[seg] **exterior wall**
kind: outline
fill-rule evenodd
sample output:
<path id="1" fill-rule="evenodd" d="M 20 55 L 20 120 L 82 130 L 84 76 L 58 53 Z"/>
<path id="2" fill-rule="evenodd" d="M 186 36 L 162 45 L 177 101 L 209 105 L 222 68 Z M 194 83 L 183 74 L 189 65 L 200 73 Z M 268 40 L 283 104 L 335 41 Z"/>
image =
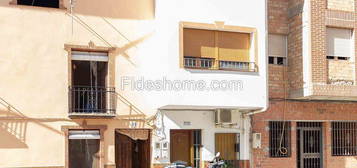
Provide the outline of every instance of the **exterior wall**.
<path id="1" fill-rule="evenodd" d="M 354 11 L 355 7 L 354 5 L 355 1 L 353 0 L 328 0 L 327 7 L 329 9 L 336 10 L 353 11 Z"/>
<path id="2" fill-rule="evenodd" d="M 348 61 L 334 60 L 328 60 L 328 83 L 334 83 L 345 82 L 346 84 L 350 83 L 351 86 L 354 82 L 354 73 L 353 69 L 355 64 Z"/>
<path id="3" fill-rule="evenodd" d="M 289 45 L 294 47 L 289 47 L 289 55 L 293 55 L 297 56 L 290 59 L 289 69 L 293 72 L 288 75 L 294 80 L 290 80 L 290 98 L 297 99 L 312 99 L 349 100 L 355 100 L 356 96 L 355 85 L 351 86 L 345 82 L 339 83 L 330 83 L 329 78 L 334 68 L 329 68 L 330 65 L 326 59 L 327 54 L 326 39 L 326 27 L 335 27 L 355 30 L 356 21 L 353 12 L 344 10 L 344 8 L 338 5 L 340 9 L 336 9 L 326 8 L 329 3 L 335 3 L 335 1 L 319 0 L 315 0 L 313 1 L 306 1 L 302 3 L 303 7 L 302 13 L 297 16 L 302 16 L 302 19 L 295 20 L 290 26 L 289 32 L 289 37 L 295 37 L 294 42 Z M 352 74 L 353 83 L 355 83 L 356 69 L 355 55 L 348 61 L 352 67 L 345 71 L 351 72 Z M 295 34 L 297 30 L 295 26 L 302 29 L 302 31 Z M 294 13 L 295 8 L 291 8 L 289 14 Z M 336 91 L 335 94 L 331 94 L 331 89 Z M 356 43 L 356 38 L 353 34 L 354 44 Z M 353 0 L 352 8 L 354 9 L 355 4 Z M 344 3 L 348 1 L 339 1 L 338 2 Z"/>
<path id="4" fill-rule="evenodd" d="M 301 14 L 295 16 L 289 19 L 290 24 L 288 28 L 289 39 L 288 40 L 288 66 L 269 65 L 269 108 L 266 112 L 253 115 L 251 124 L 253 133 L 262 133 L 261 149 L 252 149 L 253 157 L 251 164 L 256 168 L 263 168 L 286 167 L 293 168 L 297 167 L 297 133 L 296 128 L 297 122 L 312 121 L 323 123 L 323 164 L 324 168 L 348 168 L 356 166 L 356 157 L 332 156 L 331 149 L 331 121 L 356 121 L 357 117 L 356 109 L 357 103 L 353 101 L 334 101 L 326 97 L 320 98 L 322 100 L 293 100 L 288 98 L 303 97 L 307 95 L 319 94 L 323 95 L 338 96 L 345 95 L 352 96 L 356 89 L 352 86 L 345 86 L 327 85 L 327 79 L 329 74 L 334 73 L 339 76 L 348 75 L 351 69 L 347 70 L 336 64 L 329 65 L 326 56 L 325 36 L 326 26 L 349 28 L 353 28 L 356 22 L 352 16 L 347 12 L 331 10 L 326 10 L 327 1 L 321 0 L 313 0 L 308 2 L 304 0 L 304 6 Z M 269 121 L 285 121 L 291 121 L 291 156 L 284 158 L 271 158 L 269 155 Z M 280 16 L 281 24 L 277 27 L 276 21 L 280 17 L 270 16 L 275 12 L 269 12 L 269 33 L 276 33 L 276 30 L 285 28 L 285 16 Z M 289 11 L 284 14 L 289 16 L 295 10 L 293 6 L 303 1 L 289 1 Z M 312 87 L 309 82 L 325 86 L 319 88 L 320 92 L 316 92 L 317 86 Z M 279 0 L 270 0 L 267 4 L 277 4 L 282 2 Z M 354 66 L 351 72 L 355 73 Z M 285 10 L 278 10 L 278 13 Z M 298 58 L 291 57 L 296 55 Z"/>
<path id="5" fill-rule="evenodd" d="M 289 23 L 288 46 L 288 73 L 290 94 L 292 95 L 296 94 L 300 94 L 299 93 L 303 87 L 303 70 L 302 45 L 302 40 L 303 42 L 302 35 L 303 28 L 302 25 L 302 16 L 301 12 L 304 2 L 305 1 L 299 0 L 292 0 L 294 1 L 289 1 Z"/>
<path id="6" fill-rule="evenodd" d="M 273 100 L 270 100 L 270 107 L 267 112 L 255 115 L 252 120 L 253 132 L 258 133 L 262 133 L 262 149 L 253 149 L 254 161 L 254 167 L 258 168 L 281 167 L 289 165 L 289 168 L 293 168 L 297 167 L 296 140 L 296 122 L 303 121 L 310 121 L 323 122 L 323 146 L 324 152 L 323 157 L 324 163 L 324 168 L 334 168 L 338 167 L 345 168 L 351 168 L 357 164 L 354 156 L 349 157 L 339 156 L 332 156 L 331 151 L 331 121 L 355 121 L 357 117 L 357 112 L 356 110 L 357 104 L 353 102 L 341 102 L 319 101 L 303 102 L 305 101 Z M 281 120 L 292 121 L 291 136 L 291 156 L 286 158 L 269 158 L 269 135 L 268 122 L 271 121 L 283 121 Z"/>
<path id="7" fill-rule="evenodd" d="M 249 117 L 242 118 L 242 116 L 239 116 L 239 124 L 224 128 L 225 127 L 216 126 L 214 118 L 214 111 L 190 111 L 188 110 L 174 111 L 165 110 L 163 113 L 163 127 L 162 134 L 155 139 L 156 142 L 168 142 L 170 145 L 170 129 L 201 129 L 202 142 L 201 153 L 201 162 L 207 162 L 212 161 L 215 155 L 215 133 L 235 133 L 240 134 L 240 147 L 241 151 L 239 155 L 238 160 L 249 161 L 249 132 L 244 130 L 250 130 L 250 121 Z M 166 158 L 160 158 L 154 159 L 154 164 L 162 165 L 169 164 L 170 160 L 170 152 L 175 152 L 169 150 L 168 157 Z M 189 122 L 191 125 L 185 125 L 184 122 Z"/>
<path id="8" fill-rule="evenodd" d="M 287 0 L 279 0 L 271 1 L 273 0 L 269 0 L 267 1 L 268 9 L 268 27 L 269 33 L 278 34 L 284 34 L 284 35 L 288 34 L 289 29 L 288 24 L 289 24 L 288 9 L 289 1 Z"/>
<path id="9" fill-rule="evenodd" d="M 65 167 L 67 156 L 65 146 L 66 141 L 65 128 L 86 128 L 86 126 L 103 126 L 107 128 L 102 132 L 101 167 L 115 167 L 115 148 L 114 135 L 117 128 L 133 128 L 133 122 L 126 117 L 130 114 L 130 102 L 145 112 L 146 117 L 154 115 L 158 109 L 168 105 L 210 107 L 210 108 L 225 107 L 235 108 L 239 107 L 260 108 L 265 107 L 267 102 L 266 81 L 265 48 L 265 5 L 261 0 L 241 1 L 230 0 L 223 3 L 217 0 L 202 0 L 193 2 L 188 0 L 179 0 L 169 1 L 163 0 L 139 2 L 120 0 L 106 0 L 95 2 L 88 2 L 84 0 L 77 0 L 73 12 L 77 16 L 71 19 L 69 1 L 63 1 L 64 9 L 57 9 L 15 5 L 10 5 L 10 0 L 0 1 L 0 14 L 2 29 L 0 33 L 0 44 L 3 48 L 0 52 L 0 73 L 1 77 L 0 88 L 0 133 L 5 140 L 0 141 L 0 167 Z M 257 33 L 256 37 L 259 72 L 254 73 L 240 72 L 187 70 L 180 68 L 179 62 L 180 50 L 180 37 L 179 26 L 182 21 L 205 23 L 215 25 L 215 21 L 222 21 L 225 25 L 256 28 Z M 117 116 L 111 119 L 72 119 L 68 117 L 68 86 L 72 83 L 69 70 L 70 57 L 65 46 L 91 50 L 101 49 L 108 50 L 111 58 L 110 64 L 115 64 L 110 71 L 110 86 L 115 87 L 117 92 L 125 97 L 129 102 L 118 100 L 117 109 Z M 243 89 L 237 93 L 228 91 L 206 92 L 183 91 L 179 93 L 175 91 L 157 91 L 131 90 L 132 83 L 126 84 L 121 80 L 126 77 L 141 78 L 157 80 L 166 77 L 171 80 L 202 80 L 208 84 L 215 80 L 241 80 L 243 84 Z M 135 120 L 137 124 L 136 128 L 149 128 L 140 120 Z M 206 152 L 205 156 L 206 160 L 213 152 Z M 248 159 L 247 150 L 242 158 Z M 212 143 L 210 139 L 207 146 L 211 148 Z"/>

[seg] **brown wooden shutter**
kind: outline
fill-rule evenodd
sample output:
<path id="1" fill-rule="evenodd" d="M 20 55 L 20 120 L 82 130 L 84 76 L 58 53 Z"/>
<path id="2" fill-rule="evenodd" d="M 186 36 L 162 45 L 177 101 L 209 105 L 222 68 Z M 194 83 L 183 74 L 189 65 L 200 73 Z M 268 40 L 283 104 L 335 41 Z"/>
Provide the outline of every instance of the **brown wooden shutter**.
<path id="1" fill-rule="evenodd" d="M 232 133 L 216 133 L 215 136 L 215 153 L 220 152 L 220 158 L 224 159 L 225 160 L 236 160 L 235 146 L 236 142 L 236 134 Z"/>
<path id="2" fill-rule="evenodd" d="M 249 56 L 250 42 L 250 34 L 246 33 L 230 32 L 222 31 L 218 31 L 218 42 L 217 40 L 218 47 L 218 51 L 219 59 L 223 61 L 233 61 L 246 62 L 250 62 Z"/>
<path id="3" fill-rule="evenodd" d="M 211 58 L 215 58 L 215 35 L 214 31 L 208 30 L 194 29 L 188 28 L 184 28 L 183 38 L 184 50 L 184 56 L 189 57 L 198 57 Z"/>

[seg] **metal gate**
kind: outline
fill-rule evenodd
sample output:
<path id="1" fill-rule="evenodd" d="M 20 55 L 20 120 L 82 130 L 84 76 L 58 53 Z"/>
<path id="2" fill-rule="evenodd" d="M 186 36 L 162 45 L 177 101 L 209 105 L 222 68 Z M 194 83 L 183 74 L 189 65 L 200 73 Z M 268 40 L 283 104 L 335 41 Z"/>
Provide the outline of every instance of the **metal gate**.
<path id="1" fill-rule="evenodd" d="M 297 147 L 298 151 L 297 152 L 298 168 L 322 168 L 322 160 L 323 162 L 322 155 L 322 123 L 318 122 L 298 122 L 297 125 Z"/>

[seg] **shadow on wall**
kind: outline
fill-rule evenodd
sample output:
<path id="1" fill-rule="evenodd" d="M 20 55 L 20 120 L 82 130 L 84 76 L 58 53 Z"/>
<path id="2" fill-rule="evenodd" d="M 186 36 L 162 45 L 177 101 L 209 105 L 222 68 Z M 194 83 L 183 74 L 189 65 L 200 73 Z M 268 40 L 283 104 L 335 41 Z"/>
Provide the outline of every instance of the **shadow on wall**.
<path id="1" fill-rule="evenodd" d="M 77 0 L 74 8 L 74 12 L 79 14 L 88 15 L 100 16 L 104 17 L 117 18 L 125 19 L 140 20 L 149 20 L 154 19 L 155 15 L 155 0 L 105 0 L 95 1 L 81 0 Z M 67 5 L 69 9 L 69 5 Z"/>
<path id="2" fill-rule="evenodd" d="M 50 119 L 32 118 L 28 117 L 23 114 L 17 109 L 6 101 L 0 97 L 0 107 L 3 109 L 0 109 L 0 134 L 1 138 L 0 143 L 0 148 L 27 148 L 26 141 L 27 129 L 28 123 L 32 122 L 40 126 L 58 134 L 64 135 L 64 133 L 52 127 L 51 127 L 44 123 L 45 122 L 67 121 L 71 121 L 67 119 L 58 119 L 54 118 Z"/>
<path id="3" fill-rule="evenodd" d="M 28 121 L 22 120 L 0 120 L 0 136 L 1 134 L 0 148 L 27 148 L 26 141 L 26 132 Z M 2 119 L 3 115 L 3 114 L 7 114 L 7 118 L 9 116 L 7 111 L 1 111 L 0 109 L 0 115 Z"/>

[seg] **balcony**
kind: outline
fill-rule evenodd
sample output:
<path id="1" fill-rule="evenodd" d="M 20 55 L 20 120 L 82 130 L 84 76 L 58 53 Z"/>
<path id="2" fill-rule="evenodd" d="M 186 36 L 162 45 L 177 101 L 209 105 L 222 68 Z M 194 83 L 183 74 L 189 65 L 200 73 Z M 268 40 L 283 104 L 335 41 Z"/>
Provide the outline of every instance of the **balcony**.
<path id="1" fill-rule="evenodd" d="M 237 71 L 252 72 L 256 72 L 257 70 L 256 64 L 253 62 L 246 62 L 232 61 L 216 60 L 212 58 L 202 58 L 188 57 L 184 57 L 184 66 L 185 68 L 194 69 L 201 69 L 220 70 Z"/>
<path id="2" fill-rule="evenodd" d="M 69 116 L 72 117 L 115 117 L 116 107 L 116 102 L 115 87 L 109 87 L 87 86 L 69 86 Z"/>

